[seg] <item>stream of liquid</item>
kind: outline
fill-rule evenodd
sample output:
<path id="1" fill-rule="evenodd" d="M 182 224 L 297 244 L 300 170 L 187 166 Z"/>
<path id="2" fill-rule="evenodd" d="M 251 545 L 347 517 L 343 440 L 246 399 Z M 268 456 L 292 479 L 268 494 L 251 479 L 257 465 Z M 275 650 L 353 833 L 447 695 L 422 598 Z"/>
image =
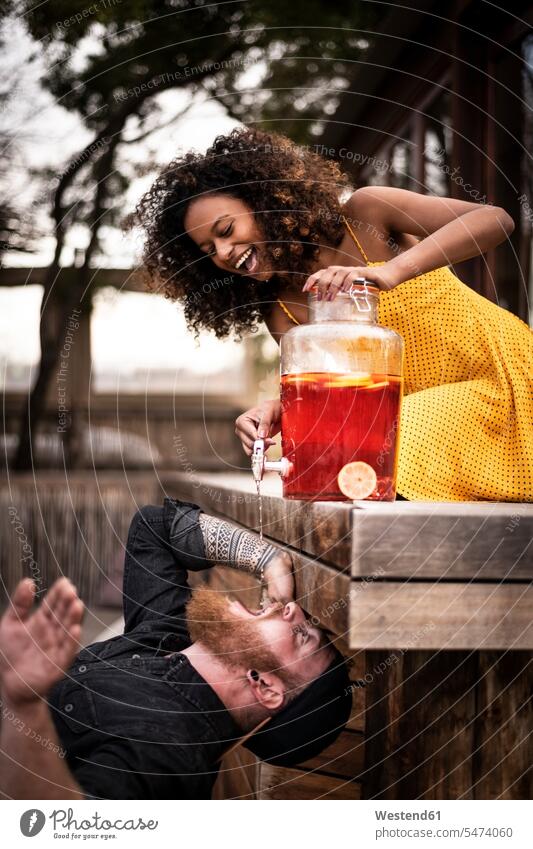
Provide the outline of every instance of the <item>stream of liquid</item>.
<path id="1" fill-rule="evenodd" d="M 260 541 L 263 541 L 263 526 L 262 505 L 261 486 L 261 482 L 257 479 L 256 483 L 258 503 L 259 523 L 259 535 Z"/>
<path id="2" fill-rule="evenodd" d="M 263 514 L 262 505 L 261 484 L 260 480 L 256 480 L 256 484 L 258 504 L 259 532 L 259 538 L 262 543 L 263 540 Z M 262 567 L 260 578 L 260 606 L 265 607 L 268 602 L 266 594 L 266 587 L 264 579 L 264 570 Z"/>

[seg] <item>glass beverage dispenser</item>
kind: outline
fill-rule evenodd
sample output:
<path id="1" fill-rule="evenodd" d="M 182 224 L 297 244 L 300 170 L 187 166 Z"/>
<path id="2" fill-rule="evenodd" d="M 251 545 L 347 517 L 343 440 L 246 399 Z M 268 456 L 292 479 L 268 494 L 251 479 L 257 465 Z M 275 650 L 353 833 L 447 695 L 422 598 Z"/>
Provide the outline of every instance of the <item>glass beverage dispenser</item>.
<path id="1" fill-rule="evenodd" d="M 257 482 L 266 470 L 278 470 L 282 476 L 284 497 L 291 499 L 345 501 L 350 488 L 340 488 L 338 477 L 362 470 L 370 489 L 364 497 L 370 500 L 394 501 L 396 492 L 397 449 L 402 390 L 403 339 L 397 332 L 377 324 L 379 290 L 360 278 L 347 293 L 339 293 L 334 301 L 318 300 L 315 292 L 309 296 L 310 323 L 294 327 L 283 336 L 281 343 L 281 409 L 282 461 L 268 461 L 264 454 L 263 441 L 257 439 L 252 457 L 252 469 Z"/>

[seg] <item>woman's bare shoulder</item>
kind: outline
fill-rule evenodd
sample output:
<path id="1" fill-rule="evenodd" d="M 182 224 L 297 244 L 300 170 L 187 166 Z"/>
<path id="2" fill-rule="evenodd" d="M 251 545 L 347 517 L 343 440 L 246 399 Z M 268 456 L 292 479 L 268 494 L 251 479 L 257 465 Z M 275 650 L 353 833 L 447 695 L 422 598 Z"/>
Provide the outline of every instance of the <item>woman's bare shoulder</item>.
<path id="1" fill-rule="evenodd" d="M 386 209 L 397 201 L 396 189 L 387 187 L 375 186 L 359 188 L 348 198 L 342 208 L 343 215 L 355 231 L 367 254 L 373 261 L 387 261 L 399 253 L 407 250 L 418 241 L 408 234 L 391 229 L 386 219 Z"/>
<path id="2" fill-rule="evenodd" d="M 385 187 L 379 187 L 370 186 L 357 189 L 347 199 L 342 206 L 343 215 L 360 216 L 367 221 L 368 216 L 379 212 L 380 207 L 383 202 L 384 197 L 381 191 Z"/>

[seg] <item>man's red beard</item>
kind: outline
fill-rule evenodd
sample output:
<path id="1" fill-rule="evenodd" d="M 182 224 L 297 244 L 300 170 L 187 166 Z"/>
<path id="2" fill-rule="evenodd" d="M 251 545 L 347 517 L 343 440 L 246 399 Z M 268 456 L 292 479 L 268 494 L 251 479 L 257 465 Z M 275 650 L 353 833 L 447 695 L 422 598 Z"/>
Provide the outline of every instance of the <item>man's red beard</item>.
<path id="1" fill-rule="evenodd" d="M 259 628 L 259 621 L 279 614 L 280 607 L 274 609 L 256 622 L 245 620 L 232 613 L 228 606 L 228 599 L 224 594 L 203 588 L 194 589 L 187 607 L 187 622 L 191 639 L 202 643 L 224 665 L 241 669 L 256 669 L 265 672 L 274 672 L 282 678 L 286 677 L 286 672 L 266 642 Z"/>

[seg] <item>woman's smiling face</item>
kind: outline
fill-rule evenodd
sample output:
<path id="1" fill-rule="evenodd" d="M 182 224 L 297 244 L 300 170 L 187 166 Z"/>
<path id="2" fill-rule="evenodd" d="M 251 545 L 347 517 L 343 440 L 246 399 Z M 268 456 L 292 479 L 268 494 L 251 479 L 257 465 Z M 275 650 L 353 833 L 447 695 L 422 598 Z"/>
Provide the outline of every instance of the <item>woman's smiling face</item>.
<path id="1" fill-rule="evenodd" d="M 272 274 L 271 260 L 266 255 L 264 237 L 259 228 L 252 209 L 241 200 L 223 193 L 215 193 L 190 201 L 184 220 L 185 229 L 189 236 L 203 252 L 210 256 L 214 264 L 222 270 L 261 280 L 268 280 Z"/>

